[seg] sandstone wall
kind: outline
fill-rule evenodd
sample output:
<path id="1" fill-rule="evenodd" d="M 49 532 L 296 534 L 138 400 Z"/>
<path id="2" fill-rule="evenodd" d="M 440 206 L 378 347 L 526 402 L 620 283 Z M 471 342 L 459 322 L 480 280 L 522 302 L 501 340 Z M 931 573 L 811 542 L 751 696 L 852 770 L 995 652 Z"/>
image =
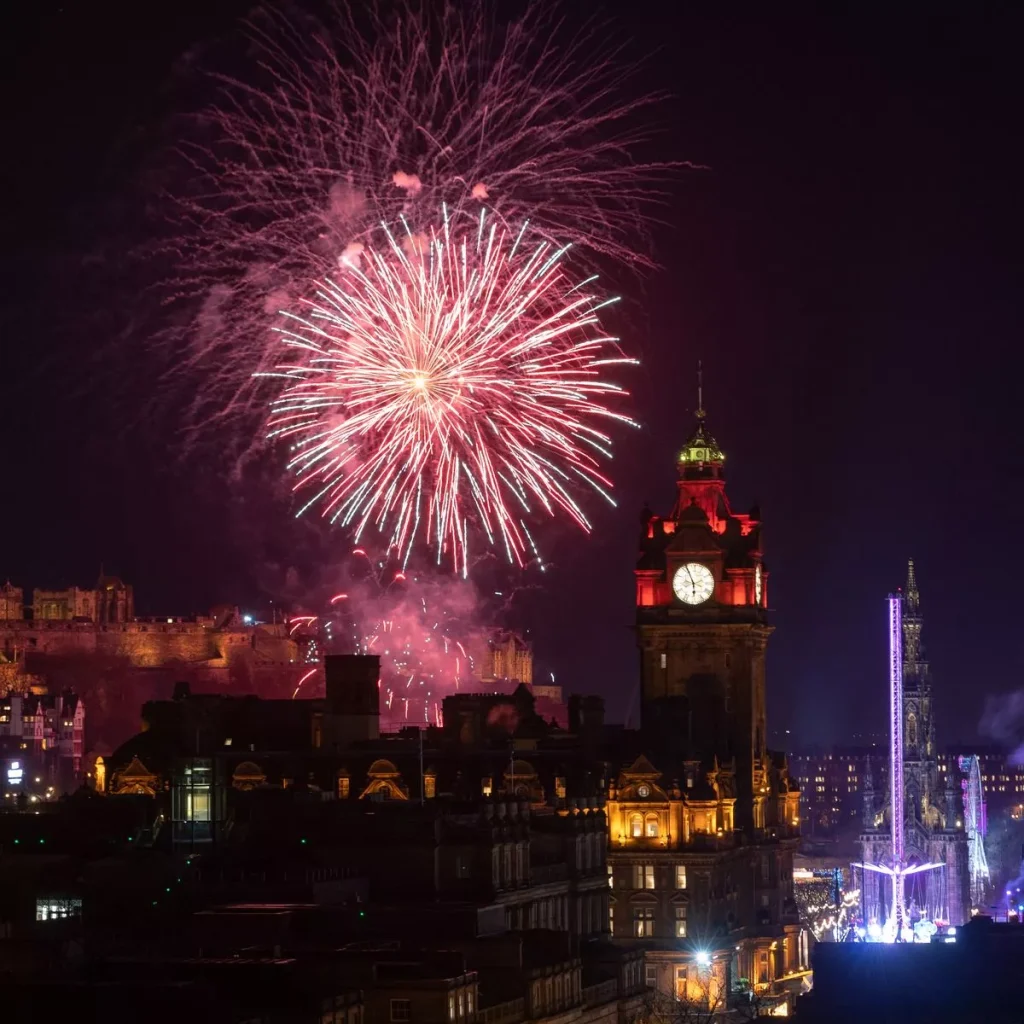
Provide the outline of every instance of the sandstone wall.
<path id="1" fill-rule="evenodd" d="M 10 654 L 97 655 L 106 658 L 126 659 L 134 668 L 157 668 L 175 662 L 196 665 L 205 664 L 227 666 L 238 658 L 268 667 L 275 665 L 283 666 L 300 661 L 298 647 L 286 634 L 283 627 L 268 626 L 236 627 L 219 630 L 204 622 L 134 622 L 122 624 L 107 624 L 23 621 L 19 622 L 0 622 L 0 649 Z"/>

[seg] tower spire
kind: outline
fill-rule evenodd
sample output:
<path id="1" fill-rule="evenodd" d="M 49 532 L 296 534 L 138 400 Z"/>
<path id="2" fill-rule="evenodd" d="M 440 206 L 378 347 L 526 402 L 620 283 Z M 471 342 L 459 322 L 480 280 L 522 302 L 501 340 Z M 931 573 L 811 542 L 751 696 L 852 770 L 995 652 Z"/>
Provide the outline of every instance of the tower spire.
<path id="1" fill-rule="evenodd" d="M 905 592 L 905 599 L 908 610 L 915 612 L 919 609 L 920 597 L 917 583 L 914 563 L 913 559 L 908 559 L 908 565 Z"/>
<path id="2" fill-rule="evenodd" d="M 702 361 L 698 359 L 697 366 L 697 384 L 698 398 L 696 416 L 698 420 L 704 420 L 706 413 L 703 404 L 702 373 Z"/>

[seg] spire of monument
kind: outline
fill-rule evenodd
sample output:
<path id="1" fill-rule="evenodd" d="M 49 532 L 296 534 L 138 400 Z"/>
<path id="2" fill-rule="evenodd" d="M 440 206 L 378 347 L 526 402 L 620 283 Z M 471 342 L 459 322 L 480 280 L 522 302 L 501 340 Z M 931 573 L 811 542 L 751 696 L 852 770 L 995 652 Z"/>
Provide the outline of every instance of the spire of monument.
<path id="1" fill-rule="evenodd" d="M 703 405 L 702 370 L 702 361 L 698 359 L 697 366 L 697 396 L 698 394 L 696 416 L 698 420 L 703 420 L 706 415 Z"/>
<path id="2" fill-rule="evenodd" d="M 915 568 L 913 559 L 909 559 L 908 564 L 906 584 L 904 593 L 905 597 L 905 603 L 908 611 L 915 613 L 919 610 L 920 602 L 920 596 L 916 579 Z"/>

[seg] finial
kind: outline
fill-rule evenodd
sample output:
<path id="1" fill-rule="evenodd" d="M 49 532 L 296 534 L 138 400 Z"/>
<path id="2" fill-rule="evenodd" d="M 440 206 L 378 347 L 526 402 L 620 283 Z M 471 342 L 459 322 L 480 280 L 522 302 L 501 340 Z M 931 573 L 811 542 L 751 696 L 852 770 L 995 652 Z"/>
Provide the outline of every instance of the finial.
<path id="1" fill-rule="evenodd" d="M 698 396 L 698 404 L 696 414 L 697 418 L 701 420 L 704 419 L 706 414 L 703 405 L 702 382 L 702 361 L 698 359 L 697 368 Z"/>

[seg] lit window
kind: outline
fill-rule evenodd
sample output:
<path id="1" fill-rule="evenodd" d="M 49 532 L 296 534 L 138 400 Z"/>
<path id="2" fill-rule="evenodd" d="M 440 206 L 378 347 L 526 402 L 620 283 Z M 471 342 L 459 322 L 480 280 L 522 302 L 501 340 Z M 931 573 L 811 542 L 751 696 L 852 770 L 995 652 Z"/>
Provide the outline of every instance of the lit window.
<path id="1" fill-rule="evenodd" d="M 608 864 L 607 867 L 608 878 L 608 882 L 609 888 L 614 888 L 614 869 L 612 864 Z"/>
<path id="2" fill-rule="evenodd" d="M 645 980 L 647 987 L 656 988 L 657 980 L 657 966 L 649 964 L 645 966 Z"/>
<path id="3" fill-rule="evenodd" d="M 675 936 L 678 938 L 686 938 L 686 926 L 687 908 L 685 905 L 675 906 Z"/>
<path id="4" fill-rule="evenodd" d="M 687 887 L 687 872 L 686 865 L 682 864 L 677 864 L 675 867 L 675 888 L 678 890 L 685 890 Z"/>
<path id="5" fill-rule="evenodd" d="M 658 824 L 658 819 L 656 815 L 648 815 L 646 822 L 646 836 L 650 838 L 657 838 L 659 833 Z"/>
<path id="6" fill-rule="evenodd" d="M 204 789 L 187 790 L 186 795 L 186 821 L 210 821 L 210 793 L 208 788 Z"/>
<path id="7" fill-rule="evenodd" d="M 660 656 L 660 665 L 661 669 L 667 669 L 667 654 L 663 651 Z"/>
<path id="8" fill-rule="evenodd" d="M 65 899 L 49 898 L 49 899 L 36 899 L 36 921 L 48 921 L 80 917 L 82 912 L 82 901 L 78 899 Z"/>
<path id="9" fill-rule="evenodd" d="M 633 889 L 647 889 L 652 890 L 655 888 L 654 875 L 654 866 L 651 864 L 633 864 Z"/>
<path id="10" fill-rule="evenodd" d="M 449 1020 L 454 1021 L 456 1016 L 455 1009 L 455 998 L 454 993 L 449 993 L 448 998 L 448 1012 Z"/>
<path id="11" fill-rule="evenodd" d="M 630 819 L 630 833 L 632 838 L 640 838 L 643 834 L 643 819 L 641 814 L 633 814 Z"/>
<path id="12" fill-rule="evenodd" d="M 411 1001 L 407 999 L 390 999 L 390 1020 L 393 1022 L 406 1022 L 411 1020 Z M 450 1015 L 453 1016 L 454 1012 L 454 1006 L 453 997 L 449 996 L 449 1001 Z"/>

